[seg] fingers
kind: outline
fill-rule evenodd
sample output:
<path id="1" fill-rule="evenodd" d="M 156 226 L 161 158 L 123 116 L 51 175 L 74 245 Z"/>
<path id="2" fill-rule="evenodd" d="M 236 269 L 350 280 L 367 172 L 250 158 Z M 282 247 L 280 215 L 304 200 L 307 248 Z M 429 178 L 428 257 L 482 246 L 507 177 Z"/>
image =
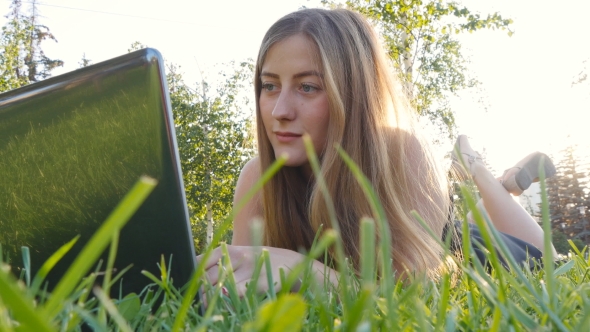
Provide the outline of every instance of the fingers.
<path id="1" fill-rule="evenodd" d="M 219 271 L 220 273 L 219 265 L 214 265 L 213 267 L 212 265 L 209 269 L 205 270 L 205 275 L 206 279 L 210 282 L 210 284 L 214 286 L 218 283 L 219 279 Z"/>
<path id="2" fill-rule="evenodd" d="M 258 276 L 256 285 L 252 285 L 256 293 L 263 293 L 269 290 L 265 263 L 257 266 L 256 252 L 253 247 L 227 246 L 228 256 L 229 261 L 225 261 L 222 265 L 222 252 L 221 248 L 214 249 L 205 264 L 205 276 L 212 286 L 219 285 L 221 275 L 227 275 L 232 271 L 224 271 L 223 269 L 232 269 L 237 292 L 239 296 L 244 296 L 248 288 L 248 284 L 252 282 L 255 271 Z M 301 262 L 302 257 L 299 253 L 284 249 L 272 248 L 265 248 L 268 252 L 271 265 L 271 273 L 275 291 L 280 291 L 281 287 L 280 282 L 280 269 L 290 269 Z M 202 255 L 197 258 L 202 260 Z M 257 271 L 258 267 L 262 270 Z"/>
<path id="3" fill-rule="evenodd" d="M 235 271 L 239 270 L 242 265 L 248 266 L 253 264 L 252 250 L 248 247 L 243 247 L 229 246 L 228 244 L 227 248 L 228 254 L 229 264 L 225 263 L 222 263 L 223 253 L 220 247 L 216 248 L 211 252 L 210 256 L 204 264 L 204 266 L 206 277 L 212 285 L 218 284 L 219 276 L 220 269 L 230 268 Z M 203 255 L 197 256 L 197 260 L 203 259 Z"/>
<path id="4" fill-rule="evenodd" d="M 206 270 L 217 264 L 217 262 L 221 259 L 222 255 L 221 247 L 216 247 L 212 252 L 205 264 L 205 270 Z M 201 261 L 204 257 L 204 255 L 200 255 L 196 257 L 198 263 L 200 264 Z"/>
<path id="5" fill-rule="evenodd" d="M 227 245 L 227 249 L 229 256 L 230 261 L 232 266 L 236 269 L 243 263 L 249 261 L 253 260 L 253 252 L 252 247 L 247 247 L 235 246 Z M 207 260 L 205 264 L 205 269 L 208 269 L 217 264 L 223 256 L 223 251 L 222 253 L 221 247 L 216 247 L 212 252 L 210 256 Z M 197 256 L 197 261 L 200 261 L 204 255 Z"/>

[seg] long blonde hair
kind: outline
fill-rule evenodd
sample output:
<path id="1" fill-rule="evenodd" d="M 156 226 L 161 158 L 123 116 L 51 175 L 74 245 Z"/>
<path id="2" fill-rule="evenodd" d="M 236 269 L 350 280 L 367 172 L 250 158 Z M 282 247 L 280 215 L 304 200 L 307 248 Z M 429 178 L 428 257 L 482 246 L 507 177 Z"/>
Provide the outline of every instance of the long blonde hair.
<path id="1" fill-rule="evenodd" d="M 429 271 L 441 264 L 441 248 L 409 213 L 416 209 L 425 219 L 430 228 L 440 235 L 447 220 L 448 196 L 446 181 L 426 142 L 418 133 L 415 115 L 396 81 L 377 36 L 373 29 L 361 15 L 348 10 L 305 9 L 289 14 L 275 23 L 264 36 L 257 60 L 255 82 L 258 145 L 261 169 L 265 169 L 276 159 L 260 115 L 261 69 L 268 51 L 276 42 L 297 34 L 305 35 L 317 45 L 323 76 L 323 84 L 329 100 L 330 121 L 325 152 L 321 155 L 321 171 L 334 203 L 346 253 L 357 268 L 359 263 L 359 225 L 361 217 L 372 216 L 369 204 L 356 180 L 333 147 L 337 143 L 349 154 L 372 183 L 385 209 L 391 231 L 393 262 L 396 270 Z M 265 245 L 296 250 L 309 249 L 320 224 L 326 229 L 331 224 L 324 200 L 315 181 L 304 177 L 298 168 L 284 167 L 263 189 L 262 201 L 265 224 Z"/>

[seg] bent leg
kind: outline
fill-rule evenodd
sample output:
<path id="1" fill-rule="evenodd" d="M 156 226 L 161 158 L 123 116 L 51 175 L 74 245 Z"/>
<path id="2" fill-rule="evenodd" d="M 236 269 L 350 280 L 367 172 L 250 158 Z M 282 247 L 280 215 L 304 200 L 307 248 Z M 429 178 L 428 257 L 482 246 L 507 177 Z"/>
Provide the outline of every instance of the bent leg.
<path id="1" fill-rule="evenodd" d="M 485 208 L 492 222 L 497 229 L 502 232 L 513 236 L 530 243 L 542 251 L 544 250 L 544 233 L 542 229 L 527 211 L 518 203 L 514 200 L 510 194 L 504 187 L 491 173 L 480 160 L 475 160 L 466 166 L 470 167 L 470 172 L 479 191 Z M 475 154 L 465 137 L 460 137 L 461 146 L 462 152 L 469 154 Z M 555 256 L 556 254 L 554 247 L 552 250 Z"/>

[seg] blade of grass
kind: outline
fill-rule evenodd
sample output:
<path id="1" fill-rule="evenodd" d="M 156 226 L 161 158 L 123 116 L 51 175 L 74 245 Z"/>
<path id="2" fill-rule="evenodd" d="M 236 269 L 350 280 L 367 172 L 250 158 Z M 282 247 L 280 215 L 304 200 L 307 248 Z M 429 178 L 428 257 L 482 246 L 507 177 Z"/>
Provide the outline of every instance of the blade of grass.
<path id="1" fill-rule="evenodd" d="M 32 294 L 36 294 L 41 286 L 42 283 L 48 274 L 57 263 L 73 246 L 76 243 L 80 236 L 78 235 L 67 243 L 62 246 L 55 252 L 46 260 L 38 271 L 33 279 L 32 284 L 30 288 Z"/>
<path id="2" fill-rule="evenodd" d="M 470 234 L 469 223 L 467 219 L 467 214 L 463 215 L 463 216 L 461 240 L 462 240 L 462 246 L 463 264 L 460 265 L 464 271 L 467 267 L 467 265 L 472 259 L 473 251 L 473 247 Z M 467 274 L 463 274 L 463 277 L 468 286 L 469 290 L 470 299 L 475 292 L 474 285 L 474 281 L 470 278 L 468 278 Z M 472 301 L 472 307 L 476 310 L 472 312 L 478 312 L 479 306 L 477 302 Z M 473 257 L 478 263 L 479 263 L 478 257 Z"/>
<path id="3" fill-rule="evenodd" d="M 348 315 L 342 317 L 344 318 L 345 331 L 355 331 L 359 330 L 358 327 L 364 317 L 367 310 L 372 310 L 372 298 L 374 291 L 373 287 L 369 286 L 361 290 L 359 294 L 357 294 L 357 298 L 352 307 Z"/>
<path id="4" fill-rule="evenodd" d="M 268 250 L 262 250 L 262 254 L 261 259 L 263 260 L 265 268 L 266 275 L 268 286 L 268 293 L 270 297 L 271 300 L 276 300 L 277 298 L 274 284 L 275 282 L 273 279 L 272 273 L 272 269 Z"/>
<path id="5" fill-rule="evenodd" d="M 444 330 L 445 331 L 447 332 L 458 331 L 457 324 L 458 321 L 457 316 L 457 308 L 453 307 L 450 311 L 446 317 L 446 324 Z"/>
<path id="6" fill-rule="evenodd" d="M 305 270 L 311 268 L 311 263 L 337 241 L 336 231 L 332 229 L 327 229 L 321 237 L 315 246 L 311 248 L 310 252 L 304 256 L 304 260 L 292 268 L 289 272 L 283 285 L 283 287 L 279 293 L 282 295 L 289 293 L 295 283 L 299 281 L 302 274 L 304 274 Z M 327 278 L 327 273 L 332 270 L 327 268 L 324 272 L 324 277 Z M 310 271 L 310 275 L 315 274 L 315 271 Z M 312 277 L 309 281 L 315 280 Z"/>
<path id="7" fill-rule="evenodd" d="M 85 308 L 88 306 L 87 299 L 91 292 L 93 286 L 96 279 L 96 273 L 91 273 L 81 284 L 85 284 L 78 299 L 77 303 L 79 308 Z M 71 317 L 68 323 L 67 327 L 67 331 L 69 331 L 79 324 L 82 318 L 78 315 L 78 311 L 74 310 L 70 313 Z"/>
<path id="8" fill-rule="evenodd" d="M 97 299 L 93 298 L 87 301 L 88 297 L 92 292 L 92 288 L 94 287 L 97 276 L 101 273 L 102 260 L 100 260 L 93 272 L 83 279 L 74 291 L 71 298 L 77 298 L 77 306 L 72 306 L 72 309 L 69 313 L 70 318 L 67 324 L 67 331 L 70 331 L 80 324 L 82 317 L 78 314 L 80 310 L 86 310 L 87 311 L 94 310 Z M 85 323 L 89 324 L 89 321 L 85 319 Z M 82 308 L 79 310 L 75 310 L 78 308 Z"/>
<path id="9" fill-rule="evenodd" d="M 124 332 L 134 332 L 122 316 L 118 311 L 116 307 L 109 298 L 107 294 L 101 289 L 97 287 L 94 288 L 94 293 L 98 299 L 100 303 L 106 310 L 117 325 L 118 329 Z"/>
<path id="10" fill-rule="evenodd" d="M 113 268 L 119 241 L 119 231 L 114 231 L 112 235 L 106 269 L 105 274 L 103 281 L 102 291 L 106 294 L 110 294 L 110 284 L 112 276 L 112 270 Z M 99 306 L 99 310 L 98 317 L 99 321 L 106 325 L 107 318 L 104 306 Z"/>
<path id="11" fill-rule="evenodd" d="M 471 195 L 468 190 L 465 186 L 461 186 L 461 191 L 470 211 L 471 211 L 473 218 L 475 223 L 479 229 L 482 238 L 484 242 L 483 244 L 487 249 L 490 255 L 489 262 L 495 270 L 499 270 L 504 268 L 500 262 L 500 259 L 496 250 L 495 249 L 494 242 L 488 230 L 494 227 L 489 227 L 485 223 L 483 216 L 477 207 L 474 199 Z M 503 280 L 500 277 L 499 281 L 502 288 L 504 285 Z"/>
<path id="12" fill-rule="evenodd" d="M 165 255 L 161 255 L 160 260 L 159 266 L 160 272 L 161 287 L 164 289 L 166 294 L 169 298 L 174 299 L 175 297 L 172 290 L 173 287 L 170 283 L 168 270 L 164 256 Z"/>
<path id="13" fill-rule="evenodd" d="M 0 331 L 5 332 L 11 332 L 13 331 L 12 326 L 13 325 L 10 318 L 9 311 L 6 307 L 2 301 L 2 299 L 0 296 Z M 2 263 L 0 260 L 0 264 Z"/>
<path id="14" fill-rule="evenodd" d="M 107 331 L 107 330 L 106 326 L 100 324 L 93 314 L 81 307 L 76 307 L 76 305 L 73 309 L 73 312 L 79 317 L 84 320 L 85 324 L 87 324 L 91 331 Z M 79 330 L 75 330 L 73 331 L 77 331 Z"/>
<path id="15" fill-rule="evenodd" d="M 367 218 L 363 218 L 361 221 L 360 233 L 361 263 L 361 274 L 362 284 L 365 285 L 373 284 L 375 277 L 374 273 L 375 271 L 375 247 L 376 249 L 375 225 L 373 219 Z"/>
<path id="16" fill-rule="evenodd" d="M 449 273 L 444 273 L 442 277 L 441 283 L 441 287 L 440 296 L 438 299 L 439 304 L 435 329 L 437 331 L 442 331 L 445 326 L 446 326 L 445 322 L 445 318 L 447 318 L 447 314 L 446 312 L 449 305 L 450 294 L 451 280 Z"/>
<path id="17" fill-rule="evenodd" d="M 501 323 L 502 313 L 499 306 L 496 306 L 493 313 L 492 317 L 492 324 L 490 328 L 490 330 L 491 332 L 495 332 L 499 331 L 500 325 Z"/>
<path id="18" fill-rule="evenodd" d="M 219 275 L 218 282 L 215 287 L 213 291 L 208 293 L 208 295 L 212 294 L 214 296 L 207 297 L 208 305 L 204 315 L 203 315 L 201 323 L 195 330 L 201 332 L 199 331 L 203 331 L 210 330 L 207 327 L 208 322 L 212 322 L 212 317 L 215 311 L 218 310 L 217 306 L 217 302 L 219 301 L 221 293 L 221 289 L 225 281 L 226 273 L 224 269 L 219 269 Z"/>
<path id="19" fill-rule="evenodd" d="M 314 244 L 309 252 L 305 255 L 303 260 L 291 268 L 287 275 L 283 268 L 279 269 L 281 285 L 281 289 L 278 294 L 279 296 L 291 293 L 291 291 L 296 283 L 301 284 L 299 290 L 300 294 L 311 285 L 307 285 L 303 282 L 305 281 L 316 284 L 315 274 L 319 272 L 312 270 L 312 262 L 318 257 L 326 252 L 328 248 L 334 244 L 336 240 L 336 232 L 332 229 L 327 229 L 318 241 Z M 324 273 L 324 279 L 329 280 L 328 272 L 333 270 L 325 268 Z M 255 269 L 252 283 L 258 271 Z M 324 289 L 328 289 L 329 286 L 324 285 Z"/>
<path id="20" fill-rule="evenodd" d="M 247 202 L 251 200 L 254 196 L 273 175 L 283 166 L 287 159 L 287 156 L 281 156 L 263 173 L 261 177 L 236 205 L 228 217 L 222 222 L 217 231 L 213 236 L 211 244 L 204 254 L 195 271 L 186 291 L 181 305 L 178 310 L 171 332 L 178 332 L 183 326 L 190 305 L 197 293 L 200 280 L 204 273 L 204 265 L 209 257 L 213 249 L 219 242 L 222 237 L 229 228 L 235 216 L 240 212 Z"/>
<path id="21" fill-rule="evenodd" d="M 117 275 L 112 279 L 110 284 L 109 287 L 112 287 L 118 280 L 122 278 L 123 275 L 133 267 L 133 264 L 130 264 L 117 273 Z"/>
<path id="22" fill-rule="evenodd" d="M 349 297 L 348 286 L 350 284 L 348 276 L 347 265 L 344 263 L 346 258 L 341 236 L 340 229 L 337 218 L 335 207 L 322 174 L 319 163 L 311 138 L 308 134 L 304 134 L 303 139 L 307 156 L 309 161 L 317 184 L 323 197 L 327 209 L 331 224 L 330 227 L 336 232 L 337 238 L 335 243 L 335 247 L 338 271 L 343 285 L 340 289 L 342 293 L 344 308 L 345 312 L 350 305 L 351 297 Z"/>
<path id="23" fill-rule="evenodd" d="M 21 249 L 22 255 L 25 274 L 25 279 L 27 287 L 30 287 L 31 283 L 31 268 L 30 251 L 28 247 L 22 245 Z"/>
<path id="24" fill-rule="evenodd" d="M 29 297 L 25 294 L 19 286 L 7 267 L 5 266 L 0 267 L 0 297 L 10 310 L 19 323 L 24 327 L 27 327 L 31 331 L 47 332 L 55 330 L 48 324 L 49 321 L 44 313 L 38 312 L 34 309 L 33 304 Z"/>
<path id="25" fill-rule="evenodd" d="M 240 300 L 236 287 L 236 281 L 232 265 L 230 260 L 225 258 L 229 258 L 229 253 L 227 249 L 227 245 L 223 242 L 221 246 L 224 258 L 223 265 L 227 274 L 226 279 L 227 280 L 226 285 L 231 301 L 234 307 L 237 312 L 242 312 L 242 305 L 243 301 Z M 249 319 L 253 318 L 254 312 L 252 311 L 247 311 L 250 316 Z M 250 306 L 247 307 L 250 308 Z"/>
<path id="26" fill-rule="evenodd" d="M 55 317 L 59 312 L 63 302 L 95 262 L 111 240 L 113 232 L 120 230 L 131 217 L 151 192 L 156 185 L 157 181 L 153 179 L 143 176 L 123 199 L 107 219 L 96 232 L 84 247 L 57 285 L 48 301 L 44 305 L 43 310 L 46 315 L 50 317 Z"/>
<path id="27" fill-rule="evenodd" d="M 250 280 L 248 283 L 246 291 L 246 298 L 251 308 L 256 308 L 258 305 L 258 300 L 257 296 L 258 292 L 258 282 L 264 262 L 261 258 L 261 254 L 257 254 L 255 259 L 254 266 L 254 270 Z M 225 246 L 225 254 L 229 257 L 227 252 L 227 248 Z M 222 250 L 224 250 L 224 244 L 222 244 Z"/>
<path id="28" fill-rule="evenodd" d="M 554 276 L 556 277 L 560 275 L 564 274 L 571 270 L 575 265 L 575 261 L 573 260 L 571 260 L 566 263 L 562 265 L 557 269 L 554 272 Z"/>

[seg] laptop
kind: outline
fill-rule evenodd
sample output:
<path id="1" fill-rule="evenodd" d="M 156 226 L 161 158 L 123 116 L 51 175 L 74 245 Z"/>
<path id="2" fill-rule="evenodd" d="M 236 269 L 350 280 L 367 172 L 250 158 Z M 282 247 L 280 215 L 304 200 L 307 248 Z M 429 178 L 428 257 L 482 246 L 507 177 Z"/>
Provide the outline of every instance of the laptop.
<path id="1" fill-rule="evenodd" d="M 133 263 L 132 268 L 123 275 L 122 284 L 112 288 L 115 294 L 140 293 L 151 281 L 140 272 L 146 270 L 159 277 L 160 256 L 164 256 L 175 286 L 180 287 L 187 283 L 197 264 L 185 196 L 163 60 L 159 52 L 153 49 L 144 49 L 17 89 L 0 95 L 0 240 L 4 261 L 9 260 L 14 274 L 18 277 L 24 268 L 20 247 L 27 246 L 30 250 L 32 276 L 58 248 L 80 234 L 79 240 L 66 256 L 56 265 L 46 279 L 49 291 L 55 286 L 85 244 L 142 174 L 158 179 L 158 185 L 121 231 L 115 268 L 118 272 Z M 106 266 L 107 248 L 101 257 Z"/>

